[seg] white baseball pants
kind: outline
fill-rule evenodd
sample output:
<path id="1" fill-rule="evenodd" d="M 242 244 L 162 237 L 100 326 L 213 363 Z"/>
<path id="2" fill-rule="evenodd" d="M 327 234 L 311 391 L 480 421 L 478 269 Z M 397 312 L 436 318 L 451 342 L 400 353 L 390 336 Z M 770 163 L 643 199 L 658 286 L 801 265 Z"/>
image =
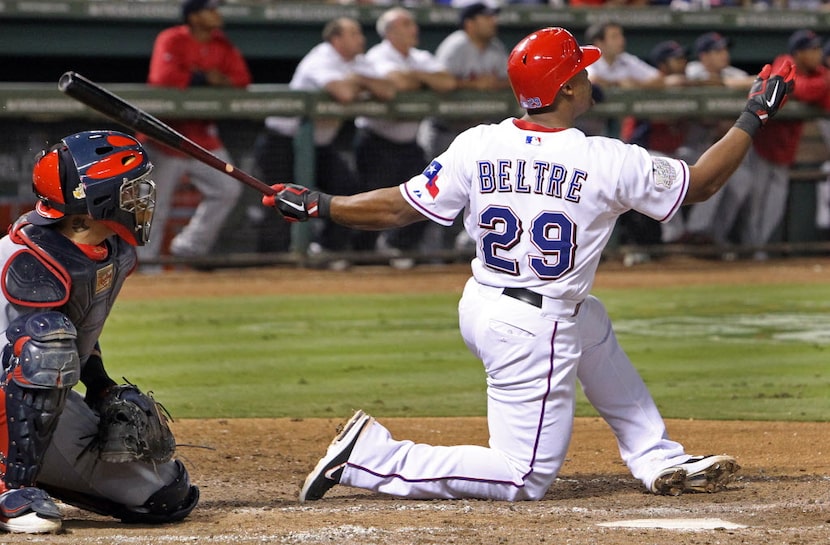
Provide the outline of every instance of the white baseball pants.
<path id="1" fill-rule="evenodd" d="M 668 440 L 664 423 L 644 383 L 617 342 L 603 304 L 593 296 L 586 299 L 573 317 L 574 304 L 545 299 L 541 309 L 502 294 L 501 289 L 481 285 L 472 279 L 467 283 L 459 305 L 461 335 L 472 352 L 482 360 L 487 376 L 489 446 L 435 446 L 395 440 L 384 426 L 375 421 L 361 433 L 339 483 L 408 498 L 478 498 L 504 500 L 541 500 L 564 463 L 572 431 L 577 379 L 582 383 L 586 395 L 615 433 L 623 459 L 635 477 L 648 486 L 661 469 L 688 460 L 681 444 Z"/>

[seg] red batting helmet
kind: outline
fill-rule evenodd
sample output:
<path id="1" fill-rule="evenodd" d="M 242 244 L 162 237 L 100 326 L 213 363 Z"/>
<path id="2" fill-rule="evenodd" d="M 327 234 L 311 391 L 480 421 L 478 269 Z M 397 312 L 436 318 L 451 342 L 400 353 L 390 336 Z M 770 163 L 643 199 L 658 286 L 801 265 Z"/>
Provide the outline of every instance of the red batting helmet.
<path id="1" fill-rule="evenodd" d="M 533 32 L 518 43 L 509 56 L 507 65 L 508 75 L 514 93 L 523 109 L 538 109 L 552 104 L 559 91 L 565 83 L 582 70 L 599 59 L 602 54 L 598 48 L 591 46 L 579 46 L 573 35 L 567 30 L 557 27 L 550 27 Z"/>
<path id="2" fill-rule="evenodd" d="M 140 143 L 133 137 L 117 131 L 103 130 L 81 132 L 67 137 L 48 151 L 43 151 L 35 162 L 32 177 L 33 190 L 40 201 L 28 216 L 29 222 L 38 225 L 47 225 L 58 221 L 67 215 L 85 214 L 104 223 L 120 236 L 132 244 L 142 245 L 148 241 L 155 201 L 155 186 L 148 176 L 153 167 Z"/>

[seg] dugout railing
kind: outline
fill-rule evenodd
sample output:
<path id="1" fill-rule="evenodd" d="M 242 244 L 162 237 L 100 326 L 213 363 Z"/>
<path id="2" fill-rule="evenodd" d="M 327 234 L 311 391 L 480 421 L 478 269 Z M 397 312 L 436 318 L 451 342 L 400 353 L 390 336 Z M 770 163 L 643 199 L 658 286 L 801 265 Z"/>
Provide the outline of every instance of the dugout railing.
<path id="1" fill-rule="evenodd" d="M 423 92 L 402 94 L 388 103 L 368 101 L 342 105 L 321 94 L 290 91 L 283 85 L 253 85 L 247 90 L 194 89 L 185 92 L 130 84 L 104 84 L 113 92 L 161 119 L 197 117 L 216 119 L 236 165 L 257 176 L 252 154 L 253 142 L 263 129 L 263 119 L 269 115 L 297 115 L 307 119 L 296 140 L 296 182 L 313 186 L 313 146 L 308 121 L 319 116 L 351 119 L 358 115 L 414 119 L 432 116 L 463 119 L 499 119 L 520 113 L 510 92 L 458 92 L 442 95 Z M 30 178 L 34 153 L 72 132 L 94 128 L 122 128 L 59 92 L 56 84 L 0 84 L 0 222 L 6 224 L 32 204 Z M 815 227 L 815 181 L 827 178 L 820 165 L 829 157 L 813 122 L 824 113 L 791 100 L 780 117 L 807 121 L 798 160 L 791 170 L 791 188 L 786 217 L 773 243 L 762 249 L 785 255 L 827 253 L 830 246 Z M 743 109 L 746 94 L 721 88 L 704 87 L 645 92 L 641 91 L 607 90 L 605 100 L 588 115 L 595 118 L 619 120 L 626 116 L 670 118 L 732 119 Z M 267 252 L 256 244 L 276 219 L 265 214 L 255 190 L 246 189 L 212 256 L 191 264 L 209 267 L 281 264 L 313 265 L 303 252 L 308 239 L 308 225 L 293 225 L 291 252 Z M 184 184 L 177 197 L 170 225 L 153 227 L 167 237 L 184 223 L 199 197 Z M 643 249 L 653 255 L 672 253 L 714 255 L 721 250 L 706 246 L 662 245 Z M 464 251 L 436 249 L 409 255 L 421 262 L 466 260 L 470 256 Z M 389 257 L 373 253 L 344 255 L 355 263 L 384 263 Z M 612 241 L 607 251 L 610 258 L 629 250 Z M 758 248 L 733 248 L 735 256 L 749 255 Z M 160 264 L 174 264 L 183 262 L 163 254 Z"/>

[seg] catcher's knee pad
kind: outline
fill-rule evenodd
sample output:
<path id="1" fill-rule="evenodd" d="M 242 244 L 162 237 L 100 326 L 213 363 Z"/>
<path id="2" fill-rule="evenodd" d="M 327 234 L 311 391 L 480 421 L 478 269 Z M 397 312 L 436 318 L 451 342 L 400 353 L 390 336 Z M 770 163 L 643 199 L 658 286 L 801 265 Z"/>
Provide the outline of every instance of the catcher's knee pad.
<path id="1" fill-rule="evenodd" d="M 124 505 L 102 497 L 40 483 L 40 487 L 62 501 L 99 514 L 119 518 L 123 523 L 158 524 L 176 522 L 185 518 L 197 505 L 200 496 L 198 487 L 191 484 L 187 470 L 179 460 L 173 460 L 177 473 L 173 480 L 151 495 L 143 505 L 137 507 Z"/>
<path id="2" fill-rule="evenodd" d="M 4 366 L 7 376 L 5 382 L 14 381 L 23 387 L 34 388 L 72 388 L 80 379 L 80 363 L 75 342 L 78 333 L 71 321 L 62 313 L 51 311 L 22 315 L 13 320 L 6 329 L 6 335 L 9 342 L 4 351 Z"/>
<path id="3" fill-rule="evenodd" d="M 178 460 L 174 460 L 178 472 L 173 481 L 156 492 L 139 508 L 127 508 L 116 516 L 126 523 L 163 523 L 179 521 L 185 518 L 196 506 L 199 500 L 199 488 L 190 483 L 189 475 L 183 463 Z"/>
<path id="4" fill-rule="evenodd" d="M 6 331 L 9 342 L 3 353 L 4 375 L 0 386 L 5 404 L 5 418 L 0 418 L 0 468 L 4 485 L 10 488 L 34 485 L 46 449 L 50 443 L 68 392 L 78 381 L 80 365 L 74 342 L 76 335 L 75 326 L 63 315 L 56 312 L 43 312 L 19 317 L 11 322 Z"/>

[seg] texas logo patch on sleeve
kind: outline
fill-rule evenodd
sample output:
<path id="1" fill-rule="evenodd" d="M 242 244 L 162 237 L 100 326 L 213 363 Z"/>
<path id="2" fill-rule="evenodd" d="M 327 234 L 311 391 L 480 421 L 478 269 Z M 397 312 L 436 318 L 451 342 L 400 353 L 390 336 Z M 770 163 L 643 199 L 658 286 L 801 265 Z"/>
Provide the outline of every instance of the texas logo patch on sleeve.
<path id="1" fill-rule="evenodd" d="M 434 200 L 440 191 L 438 187 L 437 182 L 442 166 L 439 162 L 433 160 L 424 171 L 423 174 L 427 179 L 425 187 Z"/>

